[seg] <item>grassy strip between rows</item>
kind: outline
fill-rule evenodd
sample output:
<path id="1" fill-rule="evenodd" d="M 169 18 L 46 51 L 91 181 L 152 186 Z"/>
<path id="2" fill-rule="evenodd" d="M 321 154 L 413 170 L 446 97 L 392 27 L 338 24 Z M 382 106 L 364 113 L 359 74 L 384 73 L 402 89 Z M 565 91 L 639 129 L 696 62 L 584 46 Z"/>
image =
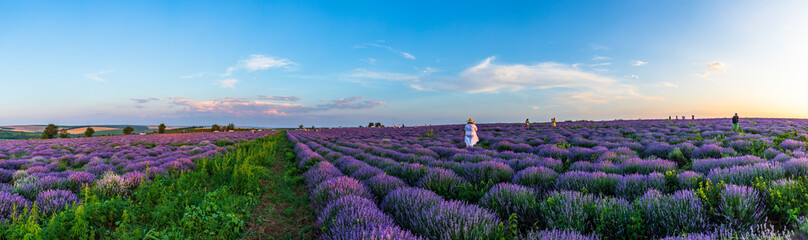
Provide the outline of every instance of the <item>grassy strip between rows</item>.
<path id="1" fill-rule="evenodd" d="M 13 219 L 10 224 L 0 225 L 0 239 L 228 239 L 277 237 L 282 238 L 303 238 L 309 235 L 313 215 L 308 208 L 304 189 L 294 168 L 291 144 L 287 141 L 285 131 L 235 146 L 228 154 L 196 161 L 196 168 L 192 171 L 159 177 L 150 182 L 142 184 L 125 197 L 120 194 L 110 194 L 109 190 L 87 187 L 81 195 L 81 202 L 50 216 L 38 216 L 35 204 L 19 217 Z M 279 227 L 271 227 L 276 224 L 284 224 Z M 292 215 L 297 219 L 289 219 Z"/>

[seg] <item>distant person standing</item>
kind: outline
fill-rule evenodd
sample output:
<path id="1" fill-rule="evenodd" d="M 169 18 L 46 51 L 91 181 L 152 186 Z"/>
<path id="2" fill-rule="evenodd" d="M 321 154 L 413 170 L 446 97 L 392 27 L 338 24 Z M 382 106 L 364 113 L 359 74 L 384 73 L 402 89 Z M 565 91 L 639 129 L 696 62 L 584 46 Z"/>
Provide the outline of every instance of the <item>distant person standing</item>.
<path id="1" fill-rule="evenodd" d="M 695 120 L 695 115 L 690 116 L 692 117 L 692 120 Z"/>
<path id="2" fill-rule="evenodd" d="M 734 130 L 738 130 L 739 128 L 739 117 L 737 113 L 734 113 L 736 114 L 732 117 L 733 129 Z"/>
<path id="3" fill-rule="evenodd" d="M 550 119 L 552 120 L 552 126 L 555 127 L 556 125 L 556 119 L 554 118 Z"/>
<path id="4" fill-rule="evenodd" d="M 526 119 L 525 124 L 526 128 L 529 128 L 529 119 Z"/>
<path id="5" fill-rule="evenodd" d="M 472 118 L 469 118 L 464 128 L 465 134 L 465 141 L 466 147 L 473 147 L 479 140 L 478 135 L 477 137 L 476 131 L 478 130 Z"/>

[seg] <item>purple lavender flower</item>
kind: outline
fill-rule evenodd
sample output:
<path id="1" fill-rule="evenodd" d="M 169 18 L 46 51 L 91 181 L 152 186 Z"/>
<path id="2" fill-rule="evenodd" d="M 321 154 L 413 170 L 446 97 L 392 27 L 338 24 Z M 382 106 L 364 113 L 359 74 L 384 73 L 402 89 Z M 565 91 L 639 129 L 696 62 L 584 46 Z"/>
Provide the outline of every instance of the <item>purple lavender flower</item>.
<path id="1" fill-rule="evenodd" d="M 351 175 L 352 178 L 362 181 L 369 179 L 377 175 L 385 173 L 384 172 L 384 171 L 376 167 L 375 167 L 367 165 L 362 167 L 361 167 L 355 171 Z"/>
<path id="2" fill-rule="evenodd" d="M 593 218 L 595 213 L 595 207 L 596 200 L 594 196 L 590 194 L 584 194 L 579 192 L 569 191 L 554 191 L 549 194 L 547 198 L 541 203 L 540 208 L 542 214 L 545 220 L 547 227 L 553 229 L 568 229 L 583 232 L 589 231 L 592 227 Z"/>
<path id="3" fill-rule="evenodd" d="M 785 139 L 780 145 L 781 148 L 788 151 L 793 151 L 801 149 L 804 149 L 806 145 L 806 143 L 798 141 L 791 139 Z"/>
<path id="4" fill-rule="evenodd" d="M 654 172 L 665 172 L 677 169 L 678 167 L 676 163 L 671 161 L 659 159 L 651 160 L 645 160 L 637 158 L 633 158 L 623 162 L 620 166 L 623 174 L 637 173 L 642 174 L 648 174 Z"/>
<path id="5" fill-rule="evenodd" d="M 756 178 L 761 177 L 765 181 L 770 181 L 780 179 L 786 177 L 786 170 L 777 162 L 770 163 L 766 162 L 750 165 L 736 166 L 728 168 L 722 168 L 712 169 L 707 176 L 713 182 L 718 182 L 722 181 L 726 183 L 748 186 L 752 186 L 756 179 Z"/>
<path id="6" fill-rule="evenodd" d="M 326 161 L 320 161 L 314 165 L 306 172 L 303 175 L 306 184 L 310 190 L 314 190 L 315 187 L 324 181 L 334 178 L 344 176 L 339 170 L 330 163 Z"/>
<path id="7" fill-rule="evenodd" d="M 756 189 L 751 187 L 739 186 L 730 184 L 726 186 L 721 195 L 721 200 L 719 207 L 721 213 L 727 223 L 734 228 L 739 230 L 743 229 L 747 229 L 760 223 L 761 219 L 764 214 L 761 203 L 761 199 Z"/>
<path id="8" fill-rule="evenodd" d="M 462 173 L 463 177 L 471 183 L 476 184 L 485 181 L 490 180 L 495 183 L 508 182 L 512 180 L 514 173 L 513 169 L 505 163 L 492 161 L 483 161 L 485 162 L 472 163 L 466 164 L 466 167 Z"/>
<path id="9" fill-rule="evenodd" d="M 79 198 L 73 193 L 69 191 L 61 190 L 54 190 L 50 189 L 52 190 L 47 190 L 38 194 L 36 201 L 37 205 L 42 216 L 50 216 L 50 215 L 61 211 L 79 202 Z"/>
<path id="10" fill-rule="evenodd" d="M 543 167 L 539 166 L 540 167 L 529 167 L 523 170 L 516 173 L 512 181 L 513 183 L 533 188 L 541 192 L 547 192 L 552 186 L 558 174 L 554 171 L 548 168 Z"/>
<path id="11" fill-rule="evenodd" d="M 796 158 L 787 161 L 783 164 L 783 168 L 790 174 L 792 178 L 796 179 L 799 177 L 808 177 L 808 158 Z"/>
<path id="12" fill-rule="evenodd" d="M 704 230 L 707 226 L 707 214 L 701 200 L 691 190 L 680 190 L 671 195 L 665 195 L 656 190 L 651 189 L 644 195 L 636 200 L 635 205 L 644 212 L 644 219 L 647 225 L 647 229 L 651 230 L 650 234 L 654 236 L 661 237 L 680 232 L 699 232 Z"/>
<path id="13" fill-rule="evenodd" d="M 0 224 L 12 218 L 12 215 L 17 216 L 23 212 L 23 210 L 30 206 L 31 202 L 23 197 L 17 194 L 13 194 L 8 192 L 0 191 Z"/>
<path id="14" fill-rule="evenodd" d="M 378 226 L 368 226 L 358 227 L 352 230 L 343 233 L 338 239 L 343 240 L 424 240 L 423 238 L 413 235 L 410 231 L 404 230 L 397 226 L 391 226 L 382 225 Z"/>
<path id="15" fill-rule="evenodd" d="M 316 210 L 321 210 L 327 206 L 332 201 L 341 197 L 354 195 L 370 199 L 374 199 L 374 195 L 362 184 L 358 181 L 352 178 L 343 176 L 343 177 L 332 178 L 321 183 L 313 190 L 310 197 L 312 202 L 313 208 Z"/>
<path id="16" fill-rule="evenodd" d="M 345 196 L 330 202 L 323 210 L 317 219 L 317 225 L 323 232 L 322 239 L 340 239 L 344 233 L 353 229 L 370 226 L 396 226 L 391 218 L 383 213 L 378 208 L 373 201 L 359 196 L 351 195 Z"/>
<path id="17" fill-rule="evenodd" d="M 556 229 L 552 230 L 534 231 L 529 232 L 523 237 L 518 238 L 521 240 L 555 240 L 559 239 L 570 240 L 596 240 L 601 239 L 594 235 L 583 235 L 578 232 L 569 230 L 561 230 Z"/>
<path id="18" fill-rule="evenodd" d="M 433 239 L 489 239 L 493 237 L 497 234 L 497 227 L 501 222 L 496 215 L 486 210 L 475 205 L 469 204 L 464 201 L 443 201 L 423 211 L 412 212 L 408 218 L 414 223 L 411 229 L 414 233 Z"/>
<path id="19" fill-rule="evenodd" d="M 744 156 L 732 157 L 727 158 L 713 159 L 699 159 L 695 160 L 692 166 L 694 171 L 706 174 L 710 172 L 711 169 L 718 168 L 726 168 L 736 166 L 748 165 L 763 162 L 765 162 L 765 160 L 755 156 L 749 155 Z"/>
<path id="20" fill-rule="evenodd" d="M 737 154 L 736 151 L 730 148 L 723 148 L 714 144 L 707 144 L 700 147 L 693 152 L 693 159 L 716 158 L 721 158 L 725 155 L 733 155 Z"/>
<path id="21" fill-rule="evenodd" d="M 363 182 L 378 199 L 383 199 L 390 192 L 397 189 L 407 187 L 406 183 L 400 179 L 393 176 L 390 176 L 384 173 L 375 176 Z"/>
<path id="22" fill-rule="evenodd" d="M 635 174 L 626 175 L 622 177 L 616 186 L 615 191 L 617 195 L 631 201 L 640 196 L 646 193 L 648 189 L 656 189 L 662 191 L 666 191 L 666 181 L 664 175 L 655 172 L 647 175 Z"/>
<path id="23" fill-rule="evenodd" d="M 421 178 L 417 185 L 417 186 L 434 192 L 440 195 L 448 198 L 457 194 L 457 189 L 460 185 L 468 183 L 467 181 L 459 176 L 454 172 L 449 170 L 437 168 L 429 168 L 425 176 Z"/>
<path id="24" fill-rule="evenodd" d="M 404 228 L 414 230 L 413 227 L 422 223 L 418 222 L 410 217 L 421 214 L 436 205 L 444 201 L 442 197 L 431 191 L 419 188 L 399 188 L 386 195 L 380 206 L 385 212 L 390 214 L 396 222 Z M 416 235 L 419 232 L 415 231 Z"/>
<path id="25" fill-rule="evenodd" d="M 622 177 L 622 176 L 615 174 L 609 174 L 601 172 L 588 172 L 572 171 L 561 174 L 557 177 L 555 185 L 556 189 L 560 190 L 581 191 L 586 191 L 590 193 L 609 195 L 613 195 L 616 186 Z"/>

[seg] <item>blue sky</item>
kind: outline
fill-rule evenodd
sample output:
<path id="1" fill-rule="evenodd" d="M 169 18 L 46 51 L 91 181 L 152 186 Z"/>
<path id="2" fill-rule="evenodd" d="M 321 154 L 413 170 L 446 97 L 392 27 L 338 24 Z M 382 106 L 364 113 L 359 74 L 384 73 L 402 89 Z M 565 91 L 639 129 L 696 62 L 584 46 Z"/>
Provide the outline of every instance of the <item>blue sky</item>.
<path id="1" fill-rule="evenodd" d="M 356 126 L 370 121 L 394 124 L 460 123 L 469 117 L 485 122 L 546 121 L 550 119 L 614 119 L 665 118 L 670 115 L 695 115 L 699 117 L 726 117 L 737 111 L 744 116 L 777 117 L 807 117 L 808 101 L 804 96 L 806 68 L 801 65 L 807 53 L 808 4 L 798 1 L 757 2 L 749 1 L 583 1 L 457 2 L 403 1 L 398 3 L 321 1 L 257 2 L 156 1 L 14 2 L 0 2 L 0 110 L 0 125 L 53 123 L 62 124 L 135 124 L 204 125 L 228 123 L 255 126 Z"/>

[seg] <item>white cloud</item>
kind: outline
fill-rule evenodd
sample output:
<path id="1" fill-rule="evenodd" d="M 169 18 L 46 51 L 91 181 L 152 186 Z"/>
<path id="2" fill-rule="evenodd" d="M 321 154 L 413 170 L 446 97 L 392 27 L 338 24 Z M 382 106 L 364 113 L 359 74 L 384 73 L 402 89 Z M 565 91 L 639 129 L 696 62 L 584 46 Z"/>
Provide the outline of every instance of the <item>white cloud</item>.
<path id="1" fill-rule="evenodd" d="M 716 61 L 705 65 L 707 66 L 707 70 L 698 74 L 704 77 L 705 77 L 712 73 L 723 72 L 727 71 L 726 70 L 726 65 L 722 62 Z"/>
<path id="2" fill-rule="evenodd" d="M 285 101 L 296 102 L 301 100 L 301 98 L 300 97 L 292 96 L 274 96 L 264 95 L 258 97 L 259 99 L 274 100 L 281 101 Z"/>
<path id="3" fill-rule="evenodd" d="M 590 67 L 601 66 L 607 66 L 612 65 L 612 63 L 606 62 L 602 63 L 591 64 L 589 65 Z"/>
<path id="4" fill-rule="evenodd" d="M 425 74 L 428 74 L 438 71 L 438 69 L 430 67 L 425 67 L 421 72 Z"/>
<path id="5" fill-rule="evenodd" d="M 600 61 L 611 60 L 612 58 L 604 56 L 600 56 L 596 55 L 590 60 L 596 61 Z"/>
<path id="6" fill-rule="evenodd" d="M 678 85 L 674 83 L 668 82 L 663 82 L 659 83 L 660 86 L 667 87 L 671 87 L 675 88 L 679 86 Z"/>
<path id="7" fill-rule="evenodd" d="M 97 72 L 84 74 L 85 77 L 91 80 L 97 81 L 100 82 L 105 82 L 106 80 L 106 79 L 101 77 L 101 75 L 113 72 L 112 70 L 105 70 L 107 71 L 103 71 Z"/>
<path id="8" fill-rule="evenodd" d="M 415 56 L 414 56 L 409 53 L 405 52 L 401 52 L 402 55 L 406 58 L 415 60 L 416 59 Z"/>
<path id="9" fill-rule="evenodd" d="M 354 70 L 353 72 L 344 76 L 351 78 L 371 79 L 376 80 L 381 80 L 404 81 L 410 81 L 415 82 L 419 81 L 419 77 L 417 76 L 406 74 L 386 72 L 382 72 L 370 71 L 366 69 L 359 68 Z"/>
<path id="10" fill-rule="evenodd" d="M 376 43 L 362 43 L 364 44 L 354 46 L 355 49 L 361 48 L 365 48 L 369 46 L 373 47 L 386 49 L 394 53 L 400 54 L 402 57 L 414 60 L 417 58 L 415 56 L 409 53 L 395 49 L 389 46 L 383 45 Z M 380 43 L 384 43 L 384 41 L 376 41 Z"/>
<path id="11" fill-rule="evenodd" d="M 272 68 L 282 68 L 289 69 L 298 64 L 288 59 L 282 58 L 276 58 L 258 54 L 252 54 L 249 58 L 241 60 L 234 66 L 228 68 L 226 73 L 220 76 L 230 76 L 233 72 L 238 70 L 245 69 L 251 72 L 253 71 L 264 70 Z"/>
<path id="12" fill-rule="evenodd" d="M 218 85 L 223 88 L 234 88 L 236 83 L 239 81 L 236 79 L 223 79 L 225 80 L 220 80 L 217 85 Z"/>
<path id="13" fill-rule="evenodd" d="M 534 65 L 512 64 L 494 64 L 494 57 L 489 57 L 479 64 L 463 71 L 455 78 L 433 79 L 417 86 L 426 89 L 436 89 L 476 93 L 511 91 L 518 91 L 526 89 L 537 89 L 566 88 L 573 91 L 566 97 L 587 102 L 603 103 L 611 100 L 626 99 L 662 100 L 662 98 L 642 95 L 636 92 L 635 86 L 622 83 L 612 78 L 580 70 L 567 65 L 551 62 L 539 63 Z"/>
<path id="14" fill-rule="evenodd" d="M 632 65 L 635 66 L 642 66 L 647 64 L 649 62 L 639 61 L 641 60 L 636 60 L 632 62 Z"/>

